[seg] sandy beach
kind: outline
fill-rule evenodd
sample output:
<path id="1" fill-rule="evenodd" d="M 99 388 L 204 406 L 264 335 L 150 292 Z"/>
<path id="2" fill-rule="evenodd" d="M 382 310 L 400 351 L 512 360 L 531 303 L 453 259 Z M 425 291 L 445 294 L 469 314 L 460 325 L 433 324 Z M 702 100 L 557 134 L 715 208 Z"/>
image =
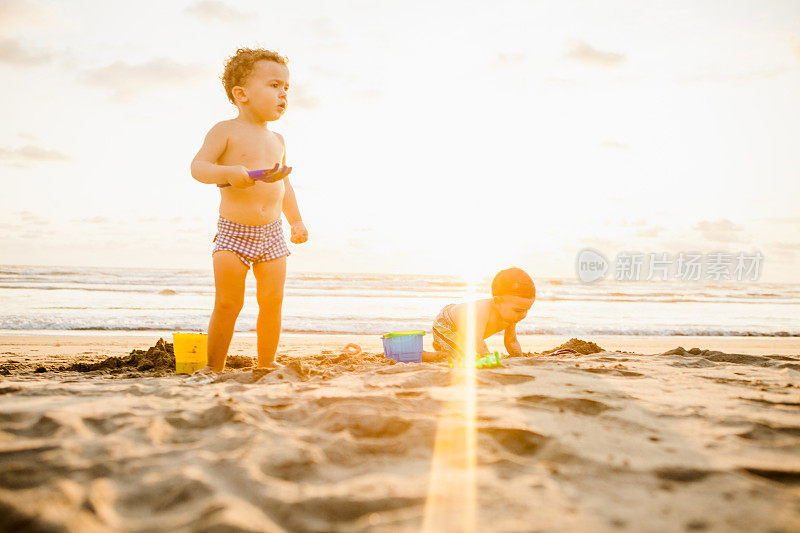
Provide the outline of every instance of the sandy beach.
<path id="1" fill-rule="evenodd" d="M 0 335 L 0 529 L 23 531 L 378 531 L 463 530 L 465 516 L 476 516 L 474 531 L 793 531 L 800 525 L 800 338 L 596 337 L 604 352 L 550 357 L 538 355 L 507 359 L 504 368 L 476 371 L 474 418 L 466 421 L 460 408 L 470 391 L 464 371 L 441 364 L 394 364 L 382 358 L 378 336 L 296 335 L 285 335 L 278 356 L 286 368 L 255 381 L 247 368 L 231 369 L 216 383 L 200 386 L 186 385 L 184 376 L 152 371 L 74 372 L 57 370 L 78 361 L 95 362 L 153 346 L 157 338 L 145 335 Z M 524 349 L 537 352 L 560 345 L 567 338 L 535 336 L 520 338 Z M 254 356 L 255 337 L 237 336 L 229 354 Z M 475 459 L 460 464 L 457 440 L 463 434 L 474 440 Z M 347 342 L 358 342 L 366 353 L 351 357 L 340 355 Z M 462 480 L 475 480 L 472 490 Z"/>
<path id="2" fill-rule="evenodd" d="M 693 533 L 800 533 L 800 156 L 800 0 L 602 2 L 590 0 L 484 2 L 282 2 L 207 0 L 132 2 L 0 0 L 1 133 L 0 256 L 0 533 Z M 191 333 L 210 332 L 213 369 L 220 370 L 227 334 L 234 333 L 223 371 L 201 370 L 209 339 Z M 448 360 L 446 351 L 469 354 L 468 363 Z"/>

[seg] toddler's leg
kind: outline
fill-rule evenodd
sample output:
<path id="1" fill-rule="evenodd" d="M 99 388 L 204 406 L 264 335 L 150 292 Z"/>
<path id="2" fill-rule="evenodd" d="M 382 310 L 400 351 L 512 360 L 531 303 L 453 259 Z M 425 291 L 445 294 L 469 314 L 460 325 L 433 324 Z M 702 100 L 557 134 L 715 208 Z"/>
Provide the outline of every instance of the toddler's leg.
<path id="1" fill-rule="evenodd" d="M 208 359 L 207 367 L 217 372 L 222 371 L 225 365 L 226 356 L 232 338 L 237 317 L 243 307 L 245 290 L 245 282 L 248 269 L 232 251 L 220 250 L 213 254 L 215 285 L 215 305 L 211 317 L 208 329 L 208 343 L 207 347 Z"/>
<path id="2" fill-rule="evenodd" d="M 252 266 L 257 282 L 257 296 L 259 311 L 257 325 L 258 367 L 268 368 L 277 366 L 274 361 L 281 330 L 281 314 L 286 274 L 286 257 L 260 262 Z"/>
<path id="3" fill-rule="evenodd" d="M 440 351 L 432 351 L 434 352 L 422 351 L 422 362 L 437 362 L 446 361 L 450 358 L 450 354 L 446 352 Z"/>

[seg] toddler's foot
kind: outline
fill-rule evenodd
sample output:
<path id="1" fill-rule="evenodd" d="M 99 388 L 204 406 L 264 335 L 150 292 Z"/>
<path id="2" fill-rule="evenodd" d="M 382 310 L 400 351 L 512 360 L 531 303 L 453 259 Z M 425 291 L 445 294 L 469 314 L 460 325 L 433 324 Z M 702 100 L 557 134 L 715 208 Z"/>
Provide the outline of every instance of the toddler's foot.
<path id="1" fill-rule="evenodd" d="M 277 370 L 284 367 L 283 366 L 273 361 L 267 365 L 254 367 L 252 371 L 254 382 L 260 379 L 264 376 Z"/>
<path id="2" fill-rule="evenodd" d="M 219 377 L 219 373 L 215 371 L 209 367 L 203 367 L 205 368 L 196 371 L 183 382 L 195 385 L 199 385 L 213 383 Z"/>

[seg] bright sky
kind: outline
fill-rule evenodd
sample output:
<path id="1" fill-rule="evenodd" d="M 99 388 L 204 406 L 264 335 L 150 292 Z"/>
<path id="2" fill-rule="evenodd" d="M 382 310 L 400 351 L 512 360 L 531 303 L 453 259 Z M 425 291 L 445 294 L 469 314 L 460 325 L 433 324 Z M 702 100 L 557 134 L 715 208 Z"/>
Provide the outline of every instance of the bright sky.
<path id="1" fill-rule="evenodd" d="M 293 249 L 289 270 L 318 271 L 440 273 L 489 276 L 502 266 L 519 265 L 536 276 L 573 276 L 576 254 L 588 245 L 613 258 L 618 252 L 763 252 L 763 280 L 796 281 L 800 259 L 800 3 L 795 0 L 632 2 L 626 1 L 401 1 L 393 2 L 141 1 L 137 2 L 0 0 L 0 179 L 4 188 L 0 198 L 0 264 L 210 268 L 219 192 L 190 178 L 189 164 L 211 124 L 236 115 L 218 80 L 225 60 L 239 46 L 264 46 L 290 57 L 291 85 L 287 115 L 270 126 L 285 135 L 292 179 L 311 240 Z"/>

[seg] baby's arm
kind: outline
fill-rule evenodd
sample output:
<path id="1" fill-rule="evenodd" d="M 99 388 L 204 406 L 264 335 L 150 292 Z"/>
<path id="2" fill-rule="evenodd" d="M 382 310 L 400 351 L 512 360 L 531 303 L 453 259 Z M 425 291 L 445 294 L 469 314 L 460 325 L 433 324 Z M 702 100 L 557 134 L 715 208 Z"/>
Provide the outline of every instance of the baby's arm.
<path id="1" fill-rule="evenodd" d="M 216 164 L 227 148 L 227 137 L 226 128 L 223 123 L 219 123 L 212 127 L 206 136 L 202 146 L 191 163 L 191 174 L 193 178 L 202 183 L 209 184 L 230 184 L 236 187 L 245 187 L 252 186 L 255 182 L 248 174 L 248 169 L 242 165 L 228 166 Z"/>
<path id="2" fill-rule="evenodd" d="M 521 356 L 522 354 L 520 343 L 518 342 L 516 334 L 516 322 L 505 329 L 504 336 L 504 344 L 509 355 L 516 356 Z"/>
<path id="3" fill-rule="evenodd" d="M 290 239 L 293 243 L 298 244 L 306 242 L 308 238 L 308 234 L 303 222 L 297 202 L 295 192 L 287 175 L 284 179 L 284 185 L 285 189 L 282 207 L 282 210 L 291 227 L 291 235 Z M 284 150 L 282 160 L 282 165 L 285 166 L 286 162 L 286 157 L 285 142 L 282 135 L 275 133 L 284 145 Z"/>

